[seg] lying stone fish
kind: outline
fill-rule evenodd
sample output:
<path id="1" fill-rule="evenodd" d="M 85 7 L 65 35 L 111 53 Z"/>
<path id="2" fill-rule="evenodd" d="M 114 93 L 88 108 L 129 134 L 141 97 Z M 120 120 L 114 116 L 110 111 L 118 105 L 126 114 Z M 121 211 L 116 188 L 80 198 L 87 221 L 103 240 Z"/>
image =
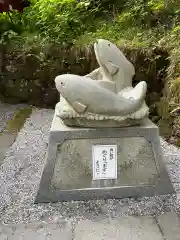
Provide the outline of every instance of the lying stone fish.
<path id="1" fill-rule="evenodd" d="M 106 81 L 99 80 L 95 81 L 88 77 L 82 77 L 77 75 L 69 74 L 66 74 L 55 77 L 55 81 L 56 87 L 57 89 L 63 97 L 69 104 L 72 108 L 66 109 L 66 111 L 70 111 L 73 109 L 78 113 L 84 113 L 88 112 L 97 114 L 101 114 L 113 116 L 124 116 L 132 113 L 137 111 L 141 106 L 144 100 L 146 93 L 147 89 L 147 85 L 144 81 L 137 84 L 135 88 L 133 88 L 127 92 L 127 91 L 120 93 L 115 93 L 113 89 L 113 85 L 108 83 L 105 88 Z"/>
<path id="2" fill-rule="evenodd" d="M 135 73 L 135 71 L 134 67 L 131 62 L 128 61 L 124 55 L 117 46 L 107 40 L 101 39 L 99 39 L 94 45 L 94 47 L 96 58 L 100 67 L 92 72 L 86 76 L 90 77 L 95 80 L 99 80 L 100 79 L 106 81 L 113 81 L 116 85 L 116 92 L 119 92 L 125 88 L 128 87 L 132 86 L 132 79 Z"/>

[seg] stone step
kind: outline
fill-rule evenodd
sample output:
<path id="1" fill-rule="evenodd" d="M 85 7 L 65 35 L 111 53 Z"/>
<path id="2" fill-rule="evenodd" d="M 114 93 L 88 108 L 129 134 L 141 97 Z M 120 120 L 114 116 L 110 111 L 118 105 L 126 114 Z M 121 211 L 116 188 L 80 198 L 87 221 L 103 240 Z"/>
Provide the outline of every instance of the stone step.
<path id="1" fill-rule="evenodd" d="M 112 219 L 102 219 L 101 221 L 83 220 L 77 222 L 73 220 L 62 220 L 47 222 L 37 222 L 25 224 L 9 225 L 0 225 L 0 240 L 68 240 L 153 240 L 176 240 L 180 239 L 180 220 L 179 216 L 175 213 L 166 213 L 158 217 L 154 217 L 146 216 L 136 217 L 130 216 Z"/>

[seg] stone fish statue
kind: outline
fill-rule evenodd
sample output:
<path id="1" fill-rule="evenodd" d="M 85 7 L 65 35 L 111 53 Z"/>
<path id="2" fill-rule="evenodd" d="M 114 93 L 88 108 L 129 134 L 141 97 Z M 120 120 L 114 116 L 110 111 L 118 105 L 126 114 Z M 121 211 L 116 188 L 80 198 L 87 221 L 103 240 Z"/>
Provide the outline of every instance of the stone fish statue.
<path id="1" fill-rule="evenodd" d="M 134 67 L 117 47 L 117 46 L 108 41 L 100 38 L 94 45 L 95 54 L 99 65 L 99 68 L 95 70 L 86 76 L 82 76 L 70 74 L 65 74 L 55 77 L 55 83 L 56 87 L 60 94 L 60 102 L 56 104 L 55 114 L 62 119 L 66 126 L 96 127 L 116 127 L 134 125 L 138 124 L 144 118 L 148 116 L 149 110 L 144 100 L 147 92 L 147 84 L 143 81 L 139 83 L 133 88 L 132 85 L 132 79 L 135 73 Z"/>

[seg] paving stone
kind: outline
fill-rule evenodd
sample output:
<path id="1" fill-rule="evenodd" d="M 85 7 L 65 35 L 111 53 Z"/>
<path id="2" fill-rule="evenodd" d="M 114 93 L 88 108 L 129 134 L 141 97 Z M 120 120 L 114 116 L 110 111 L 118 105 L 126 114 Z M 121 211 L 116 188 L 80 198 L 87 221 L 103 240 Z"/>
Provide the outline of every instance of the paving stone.
<path id="1" fill-rule="evenodd" d="M 170 212 L 157 217 L 158 218 L 156 218 L 161 229 L 164 235 L 164 238 L 167 240 L 179 240 L 180 238 L 180 218 L 176 213 Z"/>
<path id="2" fill-rule="evenodd" d="M 20 109 L 25 107 L 28 105 L 20 104 L 12 104 L 2 103 L 0 100 L 0 132 L 2 132 L 10 119 L 12 119 L 15 112 Z"/>
<path id="3" fill-rule="evenodd" d="M 156 222 L 152 217 L 134 217 L 128 216 L 130 217 L 124 217 L 120 218 L 117 220 L 110 220 L 110 222 L 95 222 L 88 220 L 83 220 L 78 223 L 75 228 L 75 240 L 153 240 L 162 240 L 164 239 Z"/>
<path id="4" fill-rule="evenodd" d="M 10 225 L 12 226 L 1 225 L 0 230 L 0 240 L 61 240 L 71 240 L 72 238 L 72 232 L 71 225 L 70 223 L 62 222 L 58 222 L 54 223 L 38 223 L 34 224 L 18 225 Z"/>
<path id="5" fill-rule="evenodd" d="M 1 133 L 0 136 L 0 166 L 3 163 L 6 153 L 8 149 L 13 143 L 15 141 L 16 137 L 17 134 L 15 133 Z"/>

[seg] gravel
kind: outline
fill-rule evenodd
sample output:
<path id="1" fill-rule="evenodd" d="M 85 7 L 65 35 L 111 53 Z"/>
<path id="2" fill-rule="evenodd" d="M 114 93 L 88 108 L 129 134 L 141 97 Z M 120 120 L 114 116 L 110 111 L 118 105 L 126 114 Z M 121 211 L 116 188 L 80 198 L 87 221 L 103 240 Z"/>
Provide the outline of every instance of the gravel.
<path id="1" fill-rule="evenodd" d="M 170 211 L 180 212 L 180 150 L 174 146 L 170 145 L 161 139 L 161 143 L 165 159 L 169 173 L 176 191 L 176 195 L 171 195 L 147 198 L 147 197 L 132 199 L 134 198 L 118 200 L 103 200 L 68 202 L 63 202 L 47 204 L 33 204 L 40 180 L 40 177 L 44 166 L 45 154 L 47 150 L 48 136 L 51 123 L 54 111 L 47 109 L 34 109 L 30 118 L 26 122 L 23 129 L 19 133 L 16 140 L 7 152 L 4 163 L 0 169 L 0 221 L 6 224 L 11 223 L 26 223 L 39 220 L 44 221 L 57 219 L 74 219 L 75 221 L 81 219 L 93 219 L 94 221 L 99 219 L 113 217 L 128 215 L 159 215 L 165 212 Z"/>

